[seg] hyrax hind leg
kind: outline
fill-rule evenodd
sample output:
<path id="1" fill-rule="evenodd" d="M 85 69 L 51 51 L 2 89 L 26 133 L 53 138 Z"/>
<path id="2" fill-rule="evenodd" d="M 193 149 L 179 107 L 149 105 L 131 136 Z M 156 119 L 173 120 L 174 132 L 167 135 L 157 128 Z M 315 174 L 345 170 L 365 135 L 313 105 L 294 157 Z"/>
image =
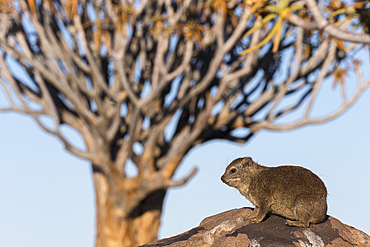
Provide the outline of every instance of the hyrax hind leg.
<path id="1" fill-rule="evenodd" d="M 290 226 L 301 227 L 309 227 L 310 223 L 311 220 L 312 222 L 312 211 L 310 205 L 310 203 L 305 203 L 303 199 L 302 201 L 302 198 L 297 198 L 294 206 L 295 213 L 294 211 L 295 220 L 288 220 L 286 221 L 286 225 Z"/>
<path id="2" fill-rule="evenodd" d="M 309 222 L 298 221 L 288 220 L 286 221 L 286 225 L 296 227 L 303 227 L 308 228 L 309 226 Z"/>
<path id="3" fill-rule="evenodd" d="M 296 220 L 288 220 L 286 221 L 286 225 L 290 226 L 301 227 L 309 227 L 311 217 L 307 211 L 301 208 L 298 208 L 296 212 Z"/>
<path id="4" fill-rule="evenodd" d="M 326 198 L 317 198 L 313 200 L 312 198 L 301 195 L 296 198 L 294 205 L 294 220 L 296 221 L 291 220 L 287 220 L 286 224 L 290 226 L 305 227 L 309 227 L 310 223 L 316 224 L 322 222 L 325 218 L 327 209 Z"/>

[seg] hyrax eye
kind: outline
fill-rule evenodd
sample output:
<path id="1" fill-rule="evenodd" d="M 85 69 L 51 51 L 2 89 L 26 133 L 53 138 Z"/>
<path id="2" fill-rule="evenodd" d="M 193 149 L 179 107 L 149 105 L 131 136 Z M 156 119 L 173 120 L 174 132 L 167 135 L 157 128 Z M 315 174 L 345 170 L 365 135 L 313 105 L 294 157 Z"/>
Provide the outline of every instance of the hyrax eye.
<path id="1" fill-rule="evenodd" d="M 236 172 L 237 170 L 234 168 L 230 170 L 231 175 L 232 174 Z"/>

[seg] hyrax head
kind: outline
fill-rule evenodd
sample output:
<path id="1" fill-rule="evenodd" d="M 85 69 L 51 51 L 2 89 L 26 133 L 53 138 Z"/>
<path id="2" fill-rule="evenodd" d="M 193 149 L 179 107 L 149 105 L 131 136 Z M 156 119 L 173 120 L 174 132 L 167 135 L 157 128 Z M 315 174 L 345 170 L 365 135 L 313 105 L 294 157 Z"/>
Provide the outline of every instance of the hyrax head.
<path id="1" fill-rule="evenodd" d="M 259 166 L 249 157 L 243 157 L 245 158 L 240 158 L 236 159 L 229 164 L 221 178 L 222 182 L 226 183 L 229 186 L 234 187 L 238 187 L 238 184 L 239 186 L 241 180 L 247 176 L 249 176 L 252 171 Z"/>

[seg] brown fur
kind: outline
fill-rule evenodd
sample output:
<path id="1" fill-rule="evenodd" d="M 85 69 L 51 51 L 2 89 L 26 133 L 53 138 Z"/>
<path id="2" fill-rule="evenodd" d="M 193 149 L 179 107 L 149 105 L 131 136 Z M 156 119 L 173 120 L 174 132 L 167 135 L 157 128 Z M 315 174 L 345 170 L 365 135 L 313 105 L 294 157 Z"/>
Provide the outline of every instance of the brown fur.
<path id="1" fill-rule="evenodd" d="M 309 223 L 320 223 L 326 218 L 327 206 L 326 200 L 327 192 L 325 185 L 320 178 L 310 171 L 302 167 L 294 166 L 264 167 L 254 162 L 249 156 L 245 158 L 239 158 L 230 163 L 221 179 L 226 184 L 239 190 L 241 194 L 254 204 L 255 208 L 252 215 L 248 217 L 253 223 L 262 222 L 269 210 L 273 213 L 287 218 L 286 224 L 290 226 L 309 227 Z"/>

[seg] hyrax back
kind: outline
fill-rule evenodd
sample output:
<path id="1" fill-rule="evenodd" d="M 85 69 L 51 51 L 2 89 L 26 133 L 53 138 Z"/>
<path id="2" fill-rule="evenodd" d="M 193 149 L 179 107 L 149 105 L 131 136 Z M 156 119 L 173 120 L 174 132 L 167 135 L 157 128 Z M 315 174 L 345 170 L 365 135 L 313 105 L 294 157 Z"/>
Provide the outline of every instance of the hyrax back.
<path id="1" fill-rule="evenodd" d="M 254 223 L 261 222 L 269 211 L 282 216 L 288 219 L 286 224 L 290 226 L 309 227 L 309 223 L 319 223 L 323 221 L 326 216 L 327 208 L 326 198 L 327 194 L 326 187 L 319 177 L 310 171 L 302 167 L 294 166 L 264 167 L 254 162 L 249 156 L 245 158 L 239 158 L 230 163 L 221 179 L 226 184 L 237 189 L 250 201 L 255 205 L 255 209 L 249 218 Z"/>

